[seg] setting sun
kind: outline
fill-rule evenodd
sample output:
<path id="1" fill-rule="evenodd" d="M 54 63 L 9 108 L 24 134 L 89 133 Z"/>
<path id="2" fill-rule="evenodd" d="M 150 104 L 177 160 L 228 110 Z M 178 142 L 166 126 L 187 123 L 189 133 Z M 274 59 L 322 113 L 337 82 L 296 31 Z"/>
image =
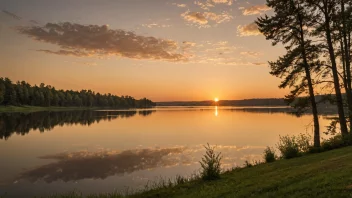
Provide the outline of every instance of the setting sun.
<path id="1" fill-rule="evenodd" d="M 220 100 L 218 98 L 214 98 L 214 101 L 217 102 Z"/>

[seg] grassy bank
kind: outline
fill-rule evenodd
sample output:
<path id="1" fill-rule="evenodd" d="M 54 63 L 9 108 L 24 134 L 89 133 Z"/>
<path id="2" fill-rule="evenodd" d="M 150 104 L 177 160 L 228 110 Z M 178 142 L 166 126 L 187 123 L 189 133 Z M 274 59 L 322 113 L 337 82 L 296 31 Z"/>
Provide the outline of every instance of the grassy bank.
<path id="1" fill-rule="evenodd" d="M 281 160 L 271 163 L 258 165 L 253 167 L 238 169 L 222 174 L 219 180 L 205 182 L 200 180 L 189 182 L 172 187 L 166 187 L 148 191 L 128 196 L 136 198 L 143 197 L 212 197 L 352 197 L 352 147 L 347 147 L 317 154 L 313 154 L 298 158 L 287 160 Z M 103 194 L 101 195 L 91 195 L 87 197 L 121 197 L 116 194 Z M 78 194 L 65 195 L 58 195 L 52 197 L 82 197 Z"/>
<path id="2" fill-rule="evenodd" d="M 13 112 L 29 112 L 48 111 L 63 111 L 82 110 L 95 110 L 100 109 L 95 107 L 90 108 L 84 107 L 48 107 L 30 106 L 0 106 L 0 113 Z"/>

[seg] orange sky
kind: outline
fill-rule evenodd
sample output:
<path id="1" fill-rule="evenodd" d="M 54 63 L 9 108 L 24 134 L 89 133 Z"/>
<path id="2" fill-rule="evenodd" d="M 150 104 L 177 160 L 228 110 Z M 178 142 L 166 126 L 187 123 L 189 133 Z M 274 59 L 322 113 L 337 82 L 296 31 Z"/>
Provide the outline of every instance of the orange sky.
<path id="1" fill-rule="evenodd" d="M 274 60 L 284 52 L 282 45 L 274 47 L 258 31 L 253 21 L 262 14 L 271 14 L 265 4 L 265 0 L 235 1 L 229 0 L 200 0 L 194 1 L 148 0 L 144 1 L 134 0 L 125 1 L 93 0 L 61 1 L 41 0 L 23 1 L 3 0 L 0 9 L 0 77 L 10 77 L 13 81 L 24 80 L 32 84 L 44 83 L 52 85 L 59 89 L 91 89 L 97 92 L 121 95 L 130 95 L 137 98 L 146 97 L 155 101 L 188 100 L 230 99 L 260 98 L 269 97 L 283 97 L 288 91 L 277 88 L 281 80 L 269 74 L 270 69 L 267 62 Z"/>

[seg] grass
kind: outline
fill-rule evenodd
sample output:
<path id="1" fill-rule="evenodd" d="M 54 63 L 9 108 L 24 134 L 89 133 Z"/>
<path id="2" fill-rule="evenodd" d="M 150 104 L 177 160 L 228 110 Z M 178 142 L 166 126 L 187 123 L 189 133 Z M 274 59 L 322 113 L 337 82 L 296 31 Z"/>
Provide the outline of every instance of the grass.
<path id="1" fill-rule="evenodd" d="M 82 110 L 96 110 L 100 108 L 93 107 L 89 108 L 90 107 L 48 107 L 30 106 L 0 106 L 0 113 L 13 112 L 26 112 L 31 113 L 29 112 L 47 111 L 65 111 Z"/>
<path id="2" fill-rule="evenodd" d="M 199 179 L 182 183 L 178 185 L 170 187 L 166 185 L 157 187 L 157 189 L 141 192 L 126 196 L 131 198 L 166 197 L 170 198 L 177 197 L 188 197 L 192 198 L 203 197 L 301 197 L 352 197 L 352 146 L 321 153 L 306 155 L 302 157 L 285 160 L 279 160 L 272 163 L 260 164 L 250 168 L 237 168 L 222 174 L 220 179 L 212 181 L 203 181 Z M 87 196 L 93 198 L 122 197 L 119 193 L 113 193 L 109 194 L 100 194 Z M 52 196 L 55 197 L 68 197 L 72 198 L 79 197 L 84 197 L 79 193 L 73 193 L 69 194 Z"/>

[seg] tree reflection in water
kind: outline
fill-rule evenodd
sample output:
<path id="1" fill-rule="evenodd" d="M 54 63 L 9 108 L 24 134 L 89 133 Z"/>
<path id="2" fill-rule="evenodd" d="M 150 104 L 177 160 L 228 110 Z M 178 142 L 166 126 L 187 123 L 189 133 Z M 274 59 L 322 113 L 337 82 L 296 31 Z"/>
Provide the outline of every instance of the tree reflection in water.
<path id="1" fill-rule="evenodd" d="M 142 116 L 147 116 L 152 114 L 154 110 L 132 110 L 127 111 L 71 111 L 49 112 L 18 113 L 0 113 L 0 139 L 4 139 L 6 140 L 11 137 L 11 135 L 15 133 L 19 135 L 24 135 L 28 134 L 32 130 L 39 130 L 40 132 L 51 131 L 55 126 L 74 125 L 86 125 L 88 126 L 97 122 L 104 121 L 110 121 L 114 119 L 123 118 L 129 118 L 134 116 L 138 113 Z"/>

